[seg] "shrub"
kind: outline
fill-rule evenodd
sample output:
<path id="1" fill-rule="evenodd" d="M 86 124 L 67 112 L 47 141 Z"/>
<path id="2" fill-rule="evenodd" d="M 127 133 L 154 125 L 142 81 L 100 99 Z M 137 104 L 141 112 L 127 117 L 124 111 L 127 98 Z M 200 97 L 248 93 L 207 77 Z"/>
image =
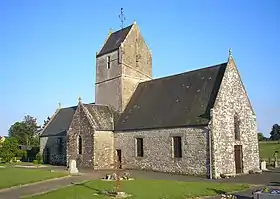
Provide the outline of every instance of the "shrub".
<path id="1" fill-rule="evenodd" d="M 13 158 L 17 156 L 18 153 L 20 153 L 20 151 L 18 147 L 18 143 L 16 139 L 12 138 L 7 138 L 1 145 L 0 152 L 0 156 L 3 162 L 8 162 L 12 161 Z"/>
<path id="2" fill-rule="evenodd" d="M 41 153 L 40 152 L 36 154 L 36 158 L 37 164 L 42 164 L 43 163 L 43 159 Z"/>

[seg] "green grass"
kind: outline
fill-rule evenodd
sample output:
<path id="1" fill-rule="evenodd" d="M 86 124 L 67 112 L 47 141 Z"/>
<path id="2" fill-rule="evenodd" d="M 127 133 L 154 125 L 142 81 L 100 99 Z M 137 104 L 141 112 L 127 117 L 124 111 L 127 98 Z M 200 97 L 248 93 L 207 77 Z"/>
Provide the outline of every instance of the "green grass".
<path id="1" fill-rule="evenodd" d="M 41 169 L 36 169 L 18 168 L 8 167 L 6 168 L 0 168 L 0 189 L 4 188 L 8 188 L 13 186 L 25 184 L 44 180 L 59 177 L 65 176 L 68 174 L 64 173 L 52 172 L 47 170 Z"/>
<path id="2" fill-rule="evenodd" d="M 130 199 L 183 199 L 192 197 L 203 196 L 211 196 L 227 192 L 238 191 L 243 190 L 249 188 L 249 186 L 245 184 L 216 183 L 210 182 L 190 182 L 168 181 L 132 180 L 134 181 L 121 181 L 121 190 L 133 195 Z M 30 197 L 33 199 L 51 199 L 55 198 L 72 199 L 92 199 L 96 198 L 103 199 L 109 199 L 109 197 L 102 195 L 94 195 L 94 193 L 98 193 L 98 190 L 113 190 L 115 182 L 109 182 L 98 180 L 94 181 L 91 181 L 58 190 L 41 195 Z"/>
<path id="3" fill-rule="evenodd" d="M 280 152 L 280 144 L 273 142 L 269 143 L 271 142 L 260 142 L 259 145 L 260 154 L 260 158 L 266 160 L 264 161 L 268 161 L 269 157 L 271 158 L 271 161 L 275 160 L 274 159 L 274 153 L 275 151 L 279 151 L 279 154 Z M 280 159 L 280 154 L 278 155 L 278 159 Z"/>

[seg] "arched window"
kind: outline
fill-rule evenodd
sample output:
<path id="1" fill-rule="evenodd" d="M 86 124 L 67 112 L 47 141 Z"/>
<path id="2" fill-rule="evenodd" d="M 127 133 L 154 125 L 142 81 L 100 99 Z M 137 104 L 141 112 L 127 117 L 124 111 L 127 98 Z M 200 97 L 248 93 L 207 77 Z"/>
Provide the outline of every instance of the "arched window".
<path id="1" fill-rule="evenodd" d="M 82 154 L 82 137 L 80 136 L 78 136 L 78 154 Z"/>
<path id="2" fill-rule="evenodd" d="M 235 115 L 234 118 L 234 128 L 235 140 L 240 140 L 240 121 L 237 115 Z"/>

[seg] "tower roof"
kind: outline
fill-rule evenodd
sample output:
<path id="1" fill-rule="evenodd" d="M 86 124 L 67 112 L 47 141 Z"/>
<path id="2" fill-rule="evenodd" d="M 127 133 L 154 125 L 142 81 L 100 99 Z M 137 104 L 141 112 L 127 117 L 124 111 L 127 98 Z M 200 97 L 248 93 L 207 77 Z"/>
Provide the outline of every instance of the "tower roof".
<path id="1" fill-rule="evenodd" d="M 111 52 L 119 48 L 121 44 L 124 40 L 129 32 L 133 25 L 131 25 L 110 34 L 109 36 L 99 53 L 97 54 L 97 58 L 98 57 Z"/>

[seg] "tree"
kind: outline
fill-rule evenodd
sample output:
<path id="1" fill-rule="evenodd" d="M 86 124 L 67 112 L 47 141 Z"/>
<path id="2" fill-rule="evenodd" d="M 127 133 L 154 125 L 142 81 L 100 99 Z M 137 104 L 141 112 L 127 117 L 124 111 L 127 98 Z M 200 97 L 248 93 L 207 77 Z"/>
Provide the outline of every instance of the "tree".
<path id="1" fill-rule="evenodd" d="M 268 139 L 263 135 L 264 134 L 259 132 L 258 135 L 258 140 L 261 141 L 266 141 Z"/>
<path id="2" fill-rule="evenodd" d="M 270 133 L 271 136 L 270 137 L 271 140 L 275 141 L 276 140 L 280 140 L 280 126 L 278 124 L 274 124 L 272 128 L 272 131 Z"/>
<path id="3" fill-rule="evenodd" d="M 28 115 L 26 116 L 25 116 L 23 121 L 14 123 L 10 128 L 9 131 L 9 137 L 13 137 L 13 138 L 17 139 L 18 143 L 22 145 L 32 145 L 35 143 L 37 143 L 36 139 L 39 139 L 36 137 L 36 133 L 40 127 L 40 126 L 37 125 L 37 119 Z"/>
<path id="4" fill-rule="evenodd" d="M 27 115 L 26 117 L 25 115 L 23 122 L 26 123 L 29 128 L 29 129 L 34 136 L 35 134 L 40 127 L 40 126 L 37 125 L 37 119 L 29 115 Z"/>
<path id="5" fill-rule="evenodd" d="M 12 160 L 12 158 L 17 157 L 21 157 L 22 153 L 21 152 L 23 151 L 19 150 L 18 143 L 17 139 L 12 137 L 13 138 L 8 138 L 1 144 L 0 151 L 0 157 L 4 162 L 8 162 Z"/>

